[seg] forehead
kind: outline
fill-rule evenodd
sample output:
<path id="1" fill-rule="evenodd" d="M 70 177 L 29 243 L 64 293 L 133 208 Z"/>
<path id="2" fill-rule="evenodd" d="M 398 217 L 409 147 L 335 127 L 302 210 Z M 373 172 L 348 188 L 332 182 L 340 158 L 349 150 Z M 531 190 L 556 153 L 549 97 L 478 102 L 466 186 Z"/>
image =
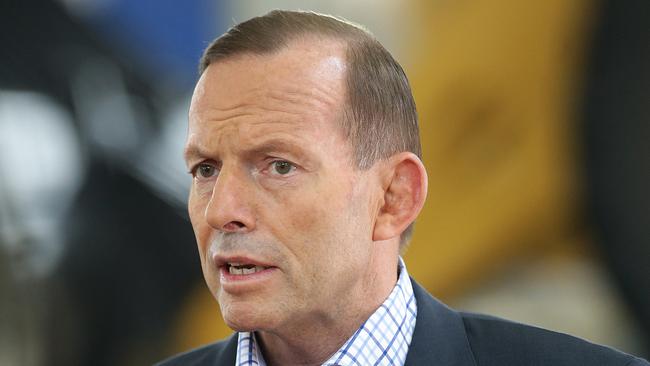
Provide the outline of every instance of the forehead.
<path id="1" fill-rule="evenodd" d="M 344 102 L 346 65 L 343 45 L 333 41 L 312 40 L 294 42 L 279 52 L 268 55 L 243 54 L 213 63 L 205 71 L 198 82 L 193 95 L 189 117 L 190 136 L 210 130 L 212 134 L 222 132 L 235 131 L 249 135 L 264 134 L 268 130 L 293 131 L 297 133 L 308 131 L 332 131 L 332 127 L 340 128 Z"/>

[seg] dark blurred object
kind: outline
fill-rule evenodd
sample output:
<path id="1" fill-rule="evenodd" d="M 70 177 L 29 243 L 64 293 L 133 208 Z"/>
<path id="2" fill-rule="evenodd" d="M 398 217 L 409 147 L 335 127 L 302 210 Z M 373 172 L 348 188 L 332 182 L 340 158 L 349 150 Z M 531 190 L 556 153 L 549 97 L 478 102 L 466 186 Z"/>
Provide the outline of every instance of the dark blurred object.
<path id="1" fill-rule="evenodd" d="M 70 113 L 83 158 L 85 178 L 62 227 L 64 248 L 53 272 L 39 277 L 37 285 L 21 292 L 29 295 L 16 300 L 16 308 L 26 314 L 16 314 L 16 318 L 32 317 L 42 330 L 35 337 L 42 355 L 31 358 L 30 364 L 65 365 L 114 365 L 149 364 L 162 357 L 167 327 L 173 322 L 178 304 L 201 277 L 193 236 L 181 199 L 162 197 L 154 179 L 144 179 L 148 176 L 167 178 L 157 170 L 171 170 L 161 157 L 153 167 L 146 153 L 161 130 L 161 110 L 169 101 L 154 93 L 155 85 L 144 78 L 127 56 L 113 52 L 82 23 L 71 17 L 57 2 L 45 0 L 3 0 L 0 4 L 0 42 L 2 49 L 0 60 L 0 91 L 25 91 L 46 96 Z M 40 149 L 33 141 L 28 139 L 20 142 L 25 150 Z M 40 161 L 31 161 L 24 169 L 38 168 Z M 22 345 L 16 354 L 28 352 L 33 348 Z M 17 286 L 33 283 L 33 277 Z M 22 329 L 16 329 L 18 334 L 31 334 Z M 38 309 L 39 314 L 30 314 L 31 309 Z"/>
<path id="2" fill-rule="evenodd" d="M 218 15 L 221 1 L 207 0 L 186 0 L 181 3 L 176 1 L 142 0 L 135 1 L 129 0 L 92 0 L 78 1 L 62 0 L 73 13 L 77 14 L 110 44 L 112 48 L 131 55 L 132 61 L 142 65 L 147 76 L 155 77 L 163 72 L 167 82 L 173 81 L 174 86 L 189 89 L 193 87 L 196 77 L 197 62 L 207 41 L 213 37 L 215 19 Z"/>
<path id="3" fill-rule="evenodd" d="M 137 74 L 136 70 L 129 66 L 128 57 L 112 52 L 101 44 L 100 40 L 87 30 L 83 24 L 69 16 L 57 2 L 50 0 L 3 0 L 0 4 L 0 44 L 2 44 L 2 53 L 0 73 L 0 88 L 38 91 L 53 97 L 63 105 L 72 108 L 71 83 L 79 69 L 92 58 L 110 59 L 131 76 Z M 144 82 L 132 76 L 128 88 L 136 94 L 147 95 L 151 93 L 151 88 Z"/>
<path id="4" fill-rule="evenodd" d="M 58 294 L 54 307 L 53 329 L 74 325 L 69 335 L 77 342 L 71 346 L 68 339 L 52 337 L 51 351 L 60 365 L 78 364 L 83 365 L 134 365 L 150 363 L 161 357 L 161 351 L 166 345 L 162 336 L 167 334 L 167 328 L 189 288 L 200 279 L 200 268 L 190 225 L 184 214 L 176 212 L 133 178 L 104 164 L 96 164 L 91 169 L 69 222 L 70 238 L 60 270 L 64 292 Z"/>
<path id="5" fill-rule="evenodd" d="M 650 12 L 650 0 L 612 0 L 603 2 L 596 30 L 594 46 L 590 58 L 586 92 L 584 130 L 585 140 L 589 212 L 595 226 L 597 242 L 623 293 L 646 334 L 646 356 L 650 355 Z"/>

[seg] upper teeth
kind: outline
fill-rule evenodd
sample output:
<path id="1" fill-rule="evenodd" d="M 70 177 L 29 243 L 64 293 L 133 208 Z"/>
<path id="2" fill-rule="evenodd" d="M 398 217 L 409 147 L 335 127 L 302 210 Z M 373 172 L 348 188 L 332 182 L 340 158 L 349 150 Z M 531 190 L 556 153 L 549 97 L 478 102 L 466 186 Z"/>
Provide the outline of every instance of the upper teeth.
<path id="1" fill-rule="evenodd" d="M 229 263 L 228 269 L 230 274 L 237 275 L 244 275 L 251 274 L 264 270 L 264 267 L 260 266 L 247 265 L 240 263 Z"/>

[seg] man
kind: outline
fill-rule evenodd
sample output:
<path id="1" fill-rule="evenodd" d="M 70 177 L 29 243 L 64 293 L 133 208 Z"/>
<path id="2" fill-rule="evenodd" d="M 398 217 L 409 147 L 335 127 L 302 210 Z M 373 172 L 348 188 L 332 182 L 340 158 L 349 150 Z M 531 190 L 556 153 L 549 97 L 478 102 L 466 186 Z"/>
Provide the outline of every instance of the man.
<path id="1" fill-rule="evenodd" d="M 424 203 L 428 179 L 421 161 L 416 109 L 405 73 L 388 52 L 362 28 L 332 17 L 304 12 L 275 11 L 236 25 L 207 48 L 201 61 L 200 74 L 189 111 L 189 128 L 185 157 L 193 179 L 188 207 L 197 240 L 204 277 L 229 326 L 239 332 L 229 339 L 167 360 L 161 365 L 621 365 L 649 365 L 643 360 L 572 337 L 488 317 L 458 313 L 440 304 L 410 278 L 399 254 L 408 241 L 414 221 Z"/>

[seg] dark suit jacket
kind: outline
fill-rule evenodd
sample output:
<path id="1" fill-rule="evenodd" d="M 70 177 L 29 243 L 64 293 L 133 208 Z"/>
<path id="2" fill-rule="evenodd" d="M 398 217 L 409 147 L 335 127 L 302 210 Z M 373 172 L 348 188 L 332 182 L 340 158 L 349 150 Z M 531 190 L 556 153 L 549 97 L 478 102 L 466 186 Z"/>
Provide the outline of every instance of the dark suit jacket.
<path id="1" fill-rule="evenodd" d="M 487 316 L 457 312 L 449 308 L 435 299 L 412 279 L 414 292 L 417 303 L 417 319 L 412 341 L 407 356 L 405 366 L 420 366 L 424 365 L 443 366 L 650 366 L 647 361 L 623 353 L 610 348 L 593 344 L 581 339 L 567 335 Z M 228 339 L 185 353 L 162 362 L 158 366 L 186 365 L 191 366 L 234 366 L 237 347 L 237 334 Z"/>

